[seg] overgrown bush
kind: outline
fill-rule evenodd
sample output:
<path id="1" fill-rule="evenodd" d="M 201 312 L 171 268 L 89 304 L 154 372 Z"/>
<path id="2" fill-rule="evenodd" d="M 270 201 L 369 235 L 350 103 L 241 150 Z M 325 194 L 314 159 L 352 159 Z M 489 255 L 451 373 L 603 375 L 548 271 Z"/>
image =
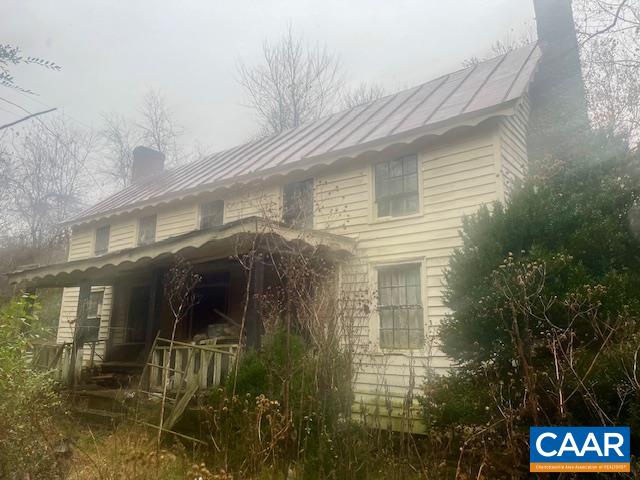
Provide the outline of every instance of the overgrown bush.
<path id="1" fill-rule="evenodd" d="M 40 478 L 47 479 L 56 478 L 60 473 L 60 466 L 56 459 L 56 449 L 61 439 L 55 424 L 53 415 L 60 405 L 60 400 L 54 389 L 53 383 L 47 373 L 35 370 L 30 366 L 28 355 L 31 344 L 39 339 L 46 333 L 40 327 L 38 316 L 39 304 L 35 297 L 26 295 L 15 299 L 0 307 L 0 478 Z"/>
<path id="2" fill-rule="evenodd" d="M 236 471 L 257 473 L 266 463 L 271 469 L 287 471 L 292 463 L 297 463 L 300 468 L 310 469 L 307 475 L 317 475 L 336 461 L 332 443 L 339 428 L 348 428 L 351 402 L 351 387 L 344 363 L 348 360 L 341 351 L 334 352 L 332 362 L 336 367 L 330 369 L 322 363 L 322 356 L 300 335 L 279 328 L 264 338 L 262 350 L 245 352 L 238 367 L 237 376 L 230 375 L 223 390 L 219 389 L 212 397 L 209 420 L 213 433 L 221 445 L 225 446 L 225 459 Z"/>
<path id="3" fill-rule="evenodd" d="M 461 453 L 470 455 L 468 464 L 494 478 L 525 474 L 527 464 L 527 430 L 530 425 L 630 424 L 637 432 L 640 389 L 634 374 L 640 335 L 640 216 L 639 212 L 640 180 L 638 155 L 594 163 L 561 165 L 551 177 L 530 179 L 505 207 L 486 208 L 464 222 L 463 247 L 454 254 L 447 277 L 446 303 L 453 312 L 441 327 L 442 349 L 460 365 L 454 374 L 427 384 L 422 402 L 426 422 L 434 428 L 456 432 L 462 440 Z"/>

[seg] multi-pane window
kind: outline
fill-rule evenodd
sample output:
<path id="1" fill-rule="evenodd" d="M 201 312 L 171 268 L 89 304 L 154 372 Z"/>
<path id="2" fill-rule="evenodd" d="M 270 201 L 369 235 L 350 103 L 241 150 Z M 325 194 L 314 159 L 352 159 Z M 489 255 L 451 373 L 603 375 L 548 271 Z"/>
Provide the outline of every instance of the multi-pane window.
<path id="1" fill-rule="evenodd" d="M 380 321 L 380 346 L 384 348 L 407 349 L 422 347 L 424 342 L 424 328 L 423 309 L 421 299 L 420 264 L 408 264 L 382 268 L 378 269 L 378 287 L 379 299 L 378 306 Z"/>
<path id="2" fill-rule="evenodd" d="M 417 158 L 414 154 L 375 165 L 375 197 L 378 217 L 401 216 L 418 212 L 419 206 L 419 197 L 417 163 Z"/>
<path id="3" fill-rule="evenodd" d="M 200 209 L 200 229 L 206 229 L 215 226 L 223 225 L 224 200 L 215 200 L 201 204 Z"/>
<path id="4" fill-rule="evenodd" d="M 108 252 L 109 244 L 110 228 L 109 224 L 96 229 L 95 237 L 95 241 L 94 252 L 96 256 L 104 254 Z"/>
<path id="5" fill-rule="evenodd" d="M 102 309 L 104 291 L 97 291 L 95 292 L 91 292 L 88 299 L 86 320 L 80 322 L 78 326 L 80 328 L 83 340 L 87 342 L 98 341 L 99 337 L 100 320 Z"/>
<path id="6" fill-rule="evenodd" d="M 155 242 L 157 217 L 156 214 L 140 218 L 139 222 L 138 235 L 138 245 L 147 245 Z"/>
<path id="7" fill-rule="evenodd" d="M 283 222 L 287 225 L 296 228 L 313 228 L 313 179 L 309 179 L 303 181 L 290 183 L 284 186 L 283 191 Z"/>

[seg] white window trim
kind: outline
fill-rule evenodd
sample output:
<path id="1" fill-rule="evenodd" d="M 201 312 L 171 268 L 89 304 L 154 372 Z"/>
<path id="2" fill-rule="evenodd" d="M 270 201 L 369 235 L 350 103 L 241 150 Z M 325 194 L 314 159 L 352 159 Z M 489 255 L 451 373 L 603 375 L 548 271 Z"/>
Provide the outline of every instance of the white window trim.
<path id="1" fill-rule="evenodd" d="M 97 317 L 86 317 L 89 318 L 99 318 L 98 329 L 98 337 L 97 341 L 99 342 L 106 339 L 103 334 L 103 323 L 105 320 L 104 308 L 105 302 L 106 286 L 92 286 L 89 293 L 102 293 L 102 301 L 100 304 Z"/>
<path id="2" fill-rule="evenodd" d="M 226 207 L 226 203 L 225 199 L 218 198 L 216 199 L 204 200 L 198 203 L 197 207 L 196 224 L 196 230 L 201 230 L 202 228 L 201 224 L 203 216 L 202 213 L 202 208 L 204 204 L 209 203 L 216 201 L 222 201 L 223 203 L 222 208 L 222 221 L 221 225 L 224 225 L 226 221 L 226 217 L 225 213 Z"/>
<path id="3" fill-rule="evenodd" d="M 285 183 L 281 185 L 279 195 L 280 193 L 280 219 L 279 221 L 284 223 L 284 213 L 285 209 L 284 200 L 285 195 L 284 190 L 287 185 L 294 183 L 298 183 L 306 181 L 311 179 L 312 185 L 312 225 L 306 229 L 311 230 L 316 229 L 317 215 L 316 201 L 317 181 L 317 177 L 307 177 L 301 180 L 293 180 Z"/>
<path id="4" fill-rule="evenodd" d="M 93 257 L 98 257 L 109 253 L 111 245 L 111 224 L 104 224 L 97 226 L 94 230 L 92 240 L 91 249 Z M 106 252 L 100 254 L 96 254 L 97 237 L 97 233 L 100 228 L 106 227 L 107 225 L 109 228 L 109 234 L 107 242 L 107 248 Z"/>
<path id="5" fill-rule="evenodd" d="M 144 215 L 138 216 L 135 225 L 135 234 L 134 238 L 135 246 L 137 247 L 151 245 L 157 242 L 158 232 L 158 213 L 149 213 Z M 154 235 L 154 241 L 149 243 L 144 244 L 140 243 L 140 225 L 143 218 L 151 217 L 152 216 L 156 216 L 156 223 Z"/>
<path id="6" fill-rule="evenodd" d="M 427 299 L 426 257 L 413 257 L 384 262 L 374 262 L 369 264 L 369 286 L 370 292 L 373 292 L 372 299 L 372 304 L 369 327 L 369 343 L 371 346 L 372 353 L 381 354 L 427 355 L 430 349 L 427 340 L 427 335 L 430 327 L 428 314 Z M 420 275 L 420 288 L 424 327 L 423 326 L 424 342 L 422 347 L 414 349 L 408 349 L 382 348 L 380 345 L 380 317 L 378 311 L 378 273 L 380 269 L 403 265 L 419 265 Z"/>
<path id="7" fill-rule="evenodd" d="M 424 216 L 424 196 L 423 173 L 423 159 L 421 153 L 416 153 L 397 156 L 379 161 L 371 164 L 367 170 L 369 189 L 369 224 L 385 223 Z M 415 154 L 417 163 L 418 191 L 418 210 L 417 212 L 401 216 L 389 216 L 379 217 L 377 214 L 377 209 L 375 183 L 375 169 L 377 165 L 396 159 L 405 157 Z"/>

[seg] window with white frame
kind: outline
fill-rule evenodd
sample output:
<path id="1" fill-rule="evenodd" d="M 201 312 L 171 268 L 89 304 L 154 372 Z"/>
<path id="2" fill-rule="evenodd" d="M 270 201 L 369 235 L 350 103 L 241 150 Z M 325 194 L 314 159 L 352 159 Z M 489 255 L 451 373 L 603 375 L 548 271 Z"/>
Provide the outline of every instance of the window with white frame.
<path id="1" fill-rule="evenodd" d="M 155 214 L 140 218 L 138 228 L 138 245 L 147 245 L 152 243 L 155 241 L 156 233 L 157 216 Z"/>
<path id="2" fill-rule="evenodd" d="M 223 224 L 224 200 L 214 200 L 212 201 L 206 202 L 200 205 L 200 228 L 205 229 L 221 225 Z"/>
<path id="3" fill-rule="evenodd" d="M 283 187 L 283 223 L 294 228 L 313 228 L 313 179 L 309 179 L 302 181 L 289 183 Z"/>
<path id="4" fill-rule="evenodd" d="M 375 166 L 375 197 L 377 217 L 397 217 L 417 213 L 419 209 L 418 163 L 416 154 L 407 156 L 380 163 Z"/>
<path id="5" fill-rule="evenodd" d="M 80 330 L 83 340 L 86 342 L 98 341 L 99 337 L 100 320 L 101 318 L 103 301 L 104 291 L 96 291 L 90 293 L 87 305 L 87 315 L 85 320 L 80 322 L 78 326 Z"/>
<path id="6" fill-rule="evenodd" d="M 94 254 L 97 256 L 102 255 L 107 253 L 109 248 L 110 225 L 105 225 L 96 229 L 95 236 Z"/>
<path id="7" fill-rule="evenodd" d="M 410 349 L 423 347 L 424 341 L 424 318 L 421 297 L 420 264 L 405 264 L 378 268 L 378 308 L 380 323 L 380 348 L 399 349 Z"/>

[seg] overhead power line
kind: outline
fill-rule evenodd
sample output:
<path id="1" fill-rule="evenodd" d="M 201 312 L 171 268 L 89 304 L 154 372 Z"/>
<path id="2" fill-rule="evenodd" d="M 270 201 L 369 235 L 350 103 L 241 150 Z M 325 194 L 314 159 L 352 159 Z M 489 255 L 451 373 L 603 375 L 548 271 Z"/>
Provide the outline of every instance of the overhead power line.
<path id="1" fill-rule="evenodd" d="M 38 112 L 33 113 L 15 121 L 7 124 L 1 125 L 0 126 L 0 130 L 3 130 L 30 119 L 56 110 L 58 109 L 54 107 L 50 109 Z"/>

